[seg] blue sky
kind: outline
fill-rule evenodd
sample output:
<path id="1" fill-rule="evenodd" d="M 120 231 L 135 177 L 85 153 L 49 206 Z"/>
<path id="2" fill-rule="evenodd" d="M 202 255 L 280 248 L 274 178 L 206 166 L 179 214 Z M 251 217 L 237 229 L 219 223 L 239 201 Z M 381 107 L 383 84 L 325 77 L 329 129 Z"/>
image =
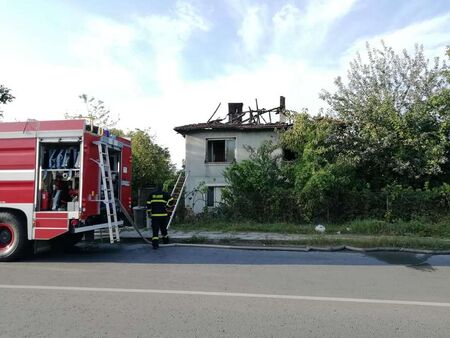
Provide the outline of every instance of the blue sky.
<path id="1" fill-rule="evenodd" d="M 277 105 L 279 96 L 286 95 L 288 108 L 296 111 L 306 107 L 313 115 L 325 104 L 318 99 L 320 89 L 333 89 L 333 79 L 339 75 L 345 75 L 348 63 L 358 51 L 364 52 L 366 40 L 376 47 L 382 40 L 397 49 L 413 49 L 415 43 L 422 43 L 429 58 L 444 55 L 445 46 L 450 44 L 450 0 L 421 1 L 381 0 L 260 1 L 228 0 L 220 1 L 180 0 L 169 1 L 69 0 L 12 1 L 0 0 L 0 83 L 12 88 L 17 99 L 3 108 L 6 120 L 34 118 L 45 119 L 61 118 L 66 113 L 83 111 L 77 96 L 82 92 L 102 99 L 108 104 L 113 114 L 121 115 L 120 127 L 125 129 L 150 127 L 157 140 L 170 149 L 175 161 L 179 164 L 184 154 L 183 138 L 171 130 L 177 125 L 206 121 L 220 101 L 224 109 L 227 102 L 244 102 L 245 106 L 253 105 L 256 97 L 261 106 L 269 108 Z"/>

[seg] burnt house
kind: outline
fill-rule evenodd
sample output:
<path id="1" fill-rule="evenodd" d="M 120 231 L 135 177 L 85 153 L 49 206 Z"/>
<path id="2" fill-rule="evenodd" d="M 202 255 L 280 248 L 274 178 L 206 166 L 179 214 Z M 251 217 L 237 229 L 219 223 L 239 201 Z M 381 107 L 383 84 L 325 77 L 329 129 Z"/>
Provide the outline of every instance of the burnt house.
<path id="1" fill-rule="evenodd" d="M 226 184 L 223 174 L 225 168 L 235 161 L 240 161 L 249 158 L 248 146 L 256 150 L 265 140 L 276 142 L 279 136 L 279 131 L 287 128 L 292 124 L 286 119 L 285 98 L 281 97 L 279 107 L 268 109 L 259 109 L 256 101 L 256 109 L 243 110 L 243 103 L 229 103 L 227 117 L 213 119 L 221 104 L 207 122 L 185 125 L 174 128 L 174 130 L 184 136 L 186 149 L 185 160 L 186 183 L 185 190 L 185 207 L 195 213 L 201 213 L 205 207 L 216 207 L 222 202 L 221 190 Z"/>

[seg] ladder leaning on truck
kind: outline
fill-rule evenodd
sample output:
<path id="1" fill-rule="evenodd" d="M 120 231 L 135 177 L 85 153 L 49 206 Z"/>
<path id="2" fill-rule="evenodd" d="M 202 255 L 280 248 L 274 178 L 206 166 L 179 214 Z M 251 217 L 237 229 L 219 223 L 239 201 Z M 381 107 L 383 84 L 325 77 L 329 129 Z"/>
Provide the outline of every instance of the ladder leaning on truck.
<path id="1" fill-rule="evenodd" d="M 37 241 L 64 239 L 66 244 L 74 243 L 85 234 L 91 234 L 95 231 L 104 230 L 108 233 L 111 243 L 120 241 L 118 226 L 124 225 L 118 214 L 118 204 L 124 206 L 126 212 L 131 211 L 131 143 L 129 139 L 113 136 L 107 131 L 89 124 L 83 120 L 33 121 L 0 123 L 0 261 L 20 259 Z"/>

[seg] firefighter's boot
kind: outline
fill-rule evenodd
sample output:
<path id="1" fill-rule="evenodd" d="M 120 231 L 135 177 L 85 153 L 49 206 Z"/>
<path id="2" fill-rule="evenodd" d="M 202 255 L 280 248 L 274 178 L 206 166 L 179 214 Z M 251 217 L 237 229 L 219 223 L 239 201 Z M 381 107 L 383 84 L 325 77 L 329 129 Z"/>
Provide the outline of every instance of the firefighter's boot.
<path id="1" fill-rule="evenodd" d="M 163 245 L 164 244 L 169 244 L 169 237 L 167 234 L 166 236 L 162 236 Z"/>
<path id="2" fill-rule="evenodd" d="M 154 250 L 155 248 L 155 250 L 159 248 L 159 238 L 157 237 L 152 237 L 152 246 Z"/>

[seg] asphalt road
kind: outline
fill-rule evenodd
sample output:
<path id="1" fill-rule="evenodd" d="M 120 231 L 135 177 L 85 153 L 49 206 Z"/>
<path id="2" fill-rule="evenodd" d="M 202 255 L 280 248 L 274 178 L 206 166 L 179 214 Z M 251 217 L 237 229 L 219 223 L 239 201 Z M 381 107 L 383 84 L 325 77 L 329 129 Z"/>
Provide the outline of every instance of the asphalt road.
<path id="1" fill-rule="evenodd" d="M 147 245 L 136 244 L 119 246 L 101 245 L 82 246 L 69 253 L 47 252 L 24 262 L 0 263 L 0 337 L 81 337 L 158 336 L 205 337 L 215 336 L 294 337 L 306 336 L 317 337 L 448 337 L 450 333 L 450 256 L 435 256 L 392 253 L 379 253 L 368 255 L 344 252 L 327 253 L 315 252 L 282 252 L 173 247 L 166 247 L 154 252 Z"/>

